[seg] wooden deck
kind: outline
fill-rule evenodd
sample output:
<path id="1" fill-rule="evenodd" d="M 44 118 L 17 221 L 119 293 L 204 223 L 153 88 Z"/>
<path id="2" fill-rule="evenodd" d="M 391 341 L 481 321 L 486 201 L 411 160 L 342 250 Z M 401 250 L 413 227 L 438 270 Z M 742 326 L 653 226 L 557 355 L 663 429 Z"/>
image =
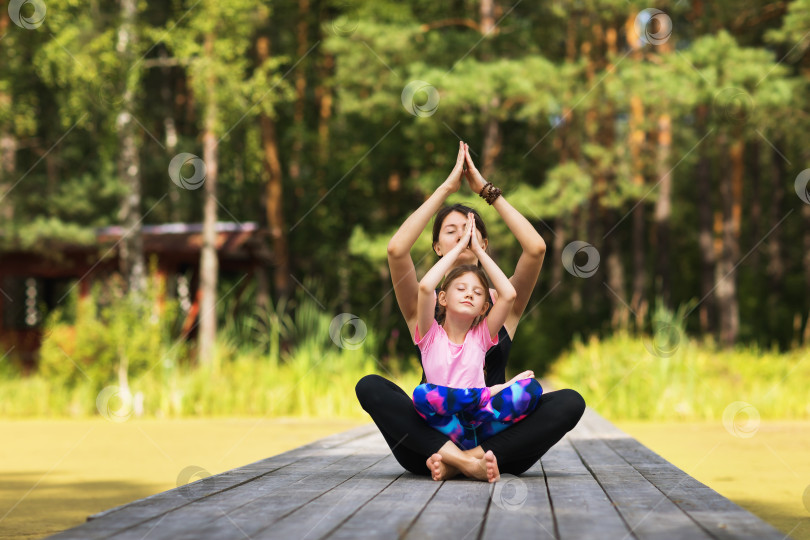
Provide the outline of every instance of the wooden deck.
<path id="1" fill-rule="evenodd" d="M 399 466 L 373 424 L 331 436 L 302 447 L 89 517 L 87 523 L 51 537 L 59 540 L 108 538 L 157 539 L 314 539 L 403 538 L 426 540 L 434 538 L 499 539 L 541 538 L 558 539 L 784 539 L 782 533 L 694 479 L 588 409 L 580 424 L 528 471 L 519 477 L 505 476 L 495 485 L 460 478 L 441 483 L 407 473 Z"/>

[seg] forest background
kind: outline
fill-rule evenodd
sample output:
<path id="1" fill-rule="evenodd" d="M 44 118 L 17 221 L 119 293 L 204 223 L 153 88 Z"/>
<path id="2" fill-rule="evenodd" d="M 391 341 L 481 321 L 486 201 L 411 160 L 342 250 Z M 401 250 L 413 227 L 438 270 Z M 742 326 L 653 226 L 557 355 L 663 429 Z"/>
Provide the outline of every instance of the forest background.
<path id="1" fill-rule="evenodd" d="M 46 300 L 24 276 L 4 276 L 3 295 L 26 325 L 40 332 L 42 343 L 35 364 L 27 364 L 9 344 L 3 346 L 0 411 L 9 416 L 50 415 L 323 414 L 362 415 L 351 390 L 361 375 L 377 371 L 407 387 L 419 380 L 414 350 L 394 300 L 385 246 L 397 227 L 439 186 L 453 167 L 459 138 L 468 142 L 480 170 L 547 240 L 544 268 L 514 340 L 509 370 L 528 368 L 581 391 L 598 410 L 614 418 L 712 418 L 750 406 L 765 417 L 806 418 L 810 413 L 805 388 L 810 338 L 810 102 L 810 1 L 641 2 L 620 0 L 527 2 L 477 1 L 177 1 L 5 0 L 0 21 L 0 258 L 23 252 L 58 260 L 66 245 L 98 246 L 98 260 L 118 253 L 121 274 L 94 282 L 89 299 L 80 299 L 76 279 L 59 282 Z M 202 222 L 204 239 L 195 275 L 158 276 L 143 253 L 143 225 Z M 255 274 L 219 271 L 213 239 L 216 221 L 259 225 L 273 261 Z M 496 213 L 465 186 L 447 202 L 466 202 L 480 210 L 488 226 L 493 256 L 509 274 L 522 249 Z M 188 282 L 200 282 L 200 311 L 192 329 L 183 325 L 190 307 L 179 290 Z M 428 230 L 412 251 L 420 275 L 433 263 Z M 96 230 L 115 224 L 127 231 L 116 245 L 97 245 Z"/>

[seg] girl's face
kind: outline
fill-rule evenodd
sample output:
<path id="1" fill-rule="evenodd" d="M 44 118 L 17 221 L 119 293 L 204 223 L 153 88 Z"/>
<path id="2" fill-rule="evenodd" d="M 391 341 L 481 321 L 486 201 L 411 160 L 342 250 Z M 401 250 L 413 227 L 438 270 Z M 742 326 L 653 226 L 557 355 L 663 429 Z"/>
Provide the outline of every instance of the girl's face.
<path id="1" fill-rule="evenodd" d="M 448 214 L 445 218 L 439 233 L 439 239 L 434 245 L 434 249 L 439 256 L 442 256 L 450 251 L 462 238 L 467 221 L 467 216 L 460 212 L 455 211 Z M 465 264 L 477 264 L 478 260 L 470 248 L 466 248 L 459 256 L 456 263 L 459 266 Z M 475 239 L 485 250 L 489 242 L 482 238 L 480 231 L 476 230 Z"/>
<path id="2" fill-rule="evenodd" d="M 468 272 L 456 278 L 448 285 L 444 291 L 439 291 L 438 300 L 441 305 L 446 307 L 448 313 L 452 312 L 456 314 L 468 316 L 472 319 L 485 313 L 488 307 L 487 296 L 487 289 L 481 282 L 477 275 L 472 272 Z"/>

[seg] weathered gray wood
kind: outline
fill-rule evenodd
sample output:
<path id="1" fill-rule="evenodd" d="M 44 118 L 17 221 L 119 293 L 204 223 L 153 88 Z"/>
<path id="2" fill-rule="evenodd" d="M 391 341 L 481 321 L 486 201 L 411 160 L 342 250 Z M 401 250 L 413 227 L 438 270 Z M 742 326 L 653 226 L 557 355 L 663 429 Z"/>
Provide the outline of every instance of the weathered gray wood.
<path id="1" fill-rule="evenodd" d="M 505 538 L 531 538 L 552 540 L 556 538 L 554 521 L 549 500 L 546 480 L 541 463 L 539 462 L 520 476 L 504 474 L 499 482 L 494 484 L 490 496 L 490 501 L 482 537 L 485 540 L 499 540 Z"/>
<path id="2" fill-rule="evenodd" d="M 601 540 L 607 538 L 622 538 L 629 537 L 629 529 L 597 481 L 585 466 L 568 439 L 564 438 L 544 455 L 541 461 L 545 472 L 551 503 L 558 530 L 559 537 L 564 539 Z"/>
<path id="3" fill-rule="evenodd" d="M 586 420 L 589 427 L 596 428 L 596 436 L 605 441 L 607 445 L 638 471 L 648 481 L 655 486 L 710 534 L 717 539 L 784 540 L 783 534 L 760 519 L 695 479 L 680 469 L 591 411 L 589 411 Z"/>
<path id="4" fill-rule="evenodd" d="M 443 482 L 433 497 L 429 500 L 404 537 L 409 540 L 445 540 L 450 535 L 457 540 L 476 540 L 482 529 L 493 485 L 489 483 L 466 479 L 454 479 Z"/>
<path id="5" fill-rule="evenodd" d="M 99 514 L 83 525 L 50 537 L 58 540 L 106 538 L 111 535 L 161 517 L 172 511 L 189 505 L 203 498 L 250 485 L 250 487 L 239 491 L 239 496 L 254 498 L 261 495 L 264 490 L 277 489 L 305 476 L 319 473 L 326 466 L 344 458 L 349 451 L 377 443 L 378 432 L 371 425 L 355 429 L 329 437 L 275 456 L 181 487 L 157 494 Z"/>
<path id="6" fill-rule="evenodd" d="M 382 539 L 398 538 L 405 534 L 427 503 L 441 486 L 442 482 L 432 481 L 428 476 L 417 476 L 410 473 L 405 473 L 400 476 L 329 535 L 329 540 L 356 540 L 357 538 Z"/>
<path id="7" fill-rule="evenodd" d="M 482 538 L 639 539 L 782 538 L 781 533 L 705 486 L 648 449 L 589 409 L 580 424 L 528 471 L 518 478 L 503 474 L 501 483 L 495 484 L 459 478 L 441 483 L 403 471 L 372 423 L 198 482 L 97 514 L 85 524 L 52 537 L 62 539 L 131 538 L 170 539 L 295 538 L 339 540 L 349 538 Z"/>
<path id="8" fill-rule="evenodd" d="M 302 446 L 290 450 L 201 480 L 196 482 L 193 490 L 185 490 L 183 494 L 183 499 L 187 499 L 190 491 L 195 495 L 205 496 L 215 492 L 243 482 L 255 477 L 265 474 L 307 456 L 320 449 L 333 448 L 352 441 L 362 437 L 371 437 L 378 432 L 373 424 L 368 424 L 322 438 Z M 177 488 L 109 509 L 88 516 L 88 520 L 97 519 L 118 511 L 146 501 L 151 501 L 159 500 L 178 490 L 182 492 L 182 488 Z"/>
<path id="9" fill-rule="evenodd" d="M 659 539 L 690 540 L 706 539 L 711 537 L 658 489 L 647 481 L 640 473 L 617 454 L 603 441 L 588 431 L 587 424 L 580 424 L 568 436 L 578 454 L 617 509 L 635 537 L 640 539 L 651 538 Z"/>
<path id="10" fill-rule="evenodd" d="M 256 539 L 284 539 L 317 540 L 325 537 L 358 510 L 390 485 L 404 472 L 392 455 L 384 456 L 384 458 L 371 467 L 338 485 L 274 523 L 269 527 L 251 536 Z"/>
<path id="11" fill-rule="evenodd" d="M 278 471 L 274 474 L 260 477 L 247 484 L 241 485 L 233 489 L 215 494 L 118 533 L 115 538 L 128 539 L 139 539 L 149 532 L 149 538 L 194 539 L 203 537 L 218 538 L 252 536 L 296 509 L 385 458 L 384 454 L 372 454 L 360 449 L 354 449 L 353 453 L 329 464 L 331 457 L 325 458 L 318 456 L 294 463 L 289 468 L 298 467 L 295 471 Z M 342 451 L 356 443 L 350 443 L 337 449 L 328 449 L 321 452 Z"/>

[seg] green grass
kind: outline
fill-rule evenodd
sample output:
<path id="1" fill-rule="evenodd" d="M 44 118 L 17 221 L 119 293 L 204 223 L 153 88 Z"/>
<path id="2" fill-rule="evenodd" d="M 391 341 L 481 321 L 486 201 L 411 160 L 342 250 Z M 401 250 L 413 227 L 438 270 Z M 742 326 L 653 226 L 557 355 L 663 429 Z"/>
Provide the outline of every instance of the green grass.
<path id="1" fill-rule="evenodd" d="M 677 333 L 664 339 L 640 338 L 621 333 L 601 341 L 594 338 L 585 343 L 578 341 L 554 363 L 548 378 L 555 388 L 574 388 L 582 394 L 588 404 L 606 417 L 616 420 L 705 420 L 722 418 L 725 410 L 735 402 L 745 402 L 753 406 L 762 418 L 803 419 L 810 418 L 810 404 L 806 382 L 810 377 L 810 349 L 799 349 L 783 353 L 761 350 L 756 347 L 739 347 L 732 350 L 719 350 L 709 343 L 702 343 Z"/>

